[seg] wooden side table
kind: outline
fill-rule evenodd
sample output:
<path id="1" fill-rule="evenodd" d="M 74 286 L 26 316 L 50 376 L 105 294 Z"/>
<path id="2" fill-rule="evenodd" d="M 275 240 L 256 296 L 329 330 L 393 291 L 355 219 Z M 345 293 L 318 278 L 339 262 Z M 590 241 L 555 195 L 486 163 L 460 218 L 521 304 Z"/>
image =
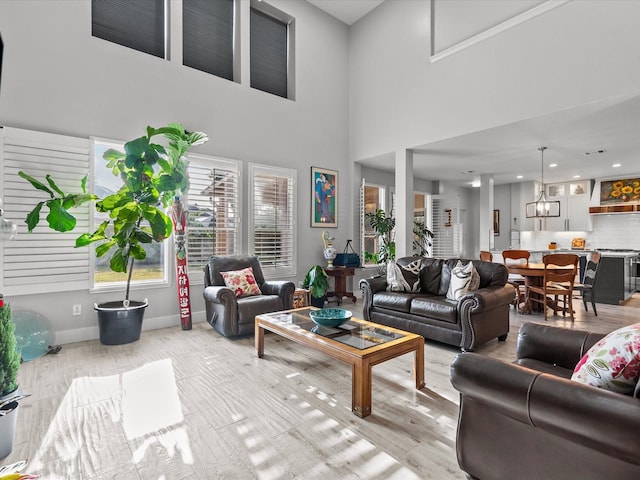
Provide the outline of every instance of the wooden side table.
<path id="1" fill-rule="evenodd" d="M 357 300 L 353 292 L 347 290 L 346 282 L 347 278 L 353 276 L 355 272 L 355 267 L 334 266 L 332 267 L 322 267 L 329 277 L 334 277 L 334 291 L 327 292 L 327 297 L 336 297 L 337 299 L 338 305 L 340 305 L 343 297 L 351 298 L 355 304 Z"/>

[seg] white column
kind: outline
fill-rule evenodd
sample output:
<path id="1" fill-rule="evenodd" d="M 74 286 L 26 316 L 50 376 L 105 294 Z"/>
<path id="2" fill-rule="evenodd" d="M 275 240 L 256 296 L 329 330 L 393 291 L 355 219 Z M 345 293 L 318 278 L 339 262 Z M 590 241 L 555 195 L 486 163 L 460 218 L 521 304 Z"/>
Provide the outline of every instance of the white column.
<path id="1" fill-rule="evenodd" d="M 494 246 L 493 223 L 494 197 L 494 182 L 493 175 L 481 175 L 480 198 L 479 240 L 479 250 L 492 250 Z M 480 252 L 475 252 L 477 257 Z"/>
<path id="2" fill-rule="evenodd" d="M 414 190 L 413 183 L 413 151 L 406 149 L 401 149 L 396 151 L 395 160 L 395 210 L 394 215 L 396 219 L 395 235 L 396 249 L 396 258 L 412 255 L 413 225 Z"/>

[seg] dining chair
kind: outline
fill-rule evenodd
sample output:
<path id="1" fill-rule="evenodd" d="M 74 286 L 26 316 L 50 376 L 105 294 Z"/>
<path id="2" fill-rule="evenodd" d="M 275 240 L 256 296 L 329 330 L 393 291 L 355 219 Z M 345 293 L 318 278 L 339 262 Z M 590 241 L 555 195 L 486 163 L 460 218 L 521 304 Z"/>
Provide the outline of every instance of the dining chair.
<path id="1" fill-rule="evenodd" d="M 586 311 L 588 311 L 587 305 L 587 301 L 591 302 L 595 316 L 597 316 L 597 312 L 595 302 L 595 292 L 596 280 L 600 258 L 599 252 L 593 252 L 586 266 L 583 282 L 578 284 L 574 284 L 574 291 L 577 291 L 581 293 L 581 297 Z"/>
<path id="2" fill-rule="evenodd" d="M 525 293 L 526 279 L 522 276 L 518 274 L 511 274 L 510 272 L 508 279 L 508 283 L 514 287 L 516 292 L 514 302 L 512 303 L 517 310 L 525 298 Z M 502 251 L 503 263 L 508 268 L 509 264 L 518 263 L 522 263 L 529 264 L 530 252 L 526 250 L 511 249 Z"/>
<path id="3" fill-rule="evenodd" d="M 574 312 L 572 304 L 572 298 L 575 280 L 577 273 L 579 258 L 576 254 L 550 254 L 543 256 L 544 272 L 543 280 L 541 285 L 527 285 L 526 302 L 540 303 L 544 312 L 544 319 L 547 320 L 547 308 L 552 308 L 555 316 L 560 309 L 565 317 L 568 309 L 571 320 L 574 321 Z"/>
<path id="4" fill-rule="evenodd" d="M 480 260 L 483 261 L 492 262 L 493 258 L 493 256 L 491 252 L 487 251 L 482 251 L 481 249 L 480 254 Z"/>

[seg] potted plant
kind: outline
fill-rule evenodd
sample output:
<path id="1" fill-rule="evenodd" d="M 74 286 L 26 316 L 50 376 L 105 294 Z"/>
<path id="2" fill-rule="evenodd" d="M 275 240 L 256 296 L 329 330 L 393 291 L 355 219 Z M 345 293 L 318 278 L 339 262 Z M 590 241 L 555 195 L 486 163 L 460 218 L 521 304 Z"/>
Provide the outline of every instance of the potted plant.
<path id="1" fill-rule="evenodd" d="M 381 274 L 383 272 L 387 262 L 395 259 L 395 246 L 394 237 L 395 219 L 392 215 L 388 215 L 381 208 L 374 212 L 369 212 L 364 215 L 367 220 L 379 239 L 379 248 L 378 252 L 365 252 L 365 261 L 382 265 Z M 427 255 L 427 248 L 432 245 L 431 241 L 433 234 L 421 220 L 414 220 L 413 225 L 413 254 L 419 256 L 423 256 Z"/>
<path id="2" fill-rule="evenodd" d="M 72 231 L 76 224 L 76 219 L 67 209 L 95 201 L 96 211 L 107 213 L 109 218 L 101 223 L 93 233 L 83 233 L 76 240 L 75 247 L 82 247 L 97 242 L 95 250 L 97 258 L 111 253 L 109 265 L 112 271 L 128 274 L 124 299 L 97 305 L 101 343 L 118 344 L 133 342 L 139 339 L 143 315 L 148 301 L 134 301 L 129 299 L 129 295 L 133 269 L 135 261 L 144 259 L 147 255 L 142 245 L 165 241 L 172 233 L 172 221 L 164 212 L 176 195 L 186 192 L 188 185 L 187 165 L 184 156 L 190 148 L 207 141 L 207 136 L 200 132 L 188 133 L 182 125 L 174 123 L 162 128 L 147 127 L 145 135 L 125 143 L 123 152 L 113 149 L 107 150 L 103 156 L 114 175 L 122 180 L 122 188 L 102 198 L 86 192 L 86 176 L 81 183 L 81 193 L 64 193 L 48 174 L 44 183 L 21 171 L 19 175 L 37 189 L 46 192 L 51 198 L 38 203 L 27 216 L 26 222 L 30 233 L 40 221 L 40 211 L 45 204 L 50 210 L 46 219 L 50 228 L 62 232 Z M 152 141 L 155 136 L 163 137 L 168 145 L 164 146 Z"/>
<path id="3" fill-rule="evenodd" d="M 11 317 L 11 312 L 10 305 L 4 303 L 0 294 L 0 405 L 9 400 L 10 402 L 0 407 L 3 411 L 0 415 L 0 459 L 8 456 L 12 449 L 18 409 L 18 404 L 10 400 L 14 395 L 18 387 L 17 382 L 17 376 L 20 363 L 20 354 L 16 347 L 16 341 L 14 332 L 15 327 Z"/>
<path id="4" fill-rule="evenodd" d="M 310 290 L 311 296 L 311 305 L 317 307 L 322 308 L 324 305 L 326 294 L 329 288 L 328 276 L 322 267 L 318 265 L 314 265 L 308 270 L 303 281 L 303 288 Z"/>

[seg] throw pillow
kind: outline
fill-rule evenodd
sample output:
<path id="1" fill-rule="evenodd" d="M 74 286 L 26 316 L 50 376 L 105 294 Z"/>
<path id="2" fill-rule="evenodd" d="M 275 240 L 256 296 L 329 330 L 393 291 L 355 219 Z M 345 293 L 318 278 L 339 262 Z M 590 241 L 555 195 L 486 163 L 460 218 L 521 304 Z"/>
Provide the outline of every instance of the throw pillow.
<path id="1" fill-rule="evenodd" d="M 640 376 L 640 322 L 633 325 L 621 328 L 610 333 L 590 348 L 577 365 L 571 379 L 580 383 L 629 395 L 633 395 L 635 388 Z"/>
<path id="2" fill-rule="evenodd" d="M 260 289 L 257 284 L 254 276 L 252 267 L 248 267 L 242 270 L 234 271 L 220 272 L 224 280 L 226 286 L 234 291 L 236 297 L 242 297 L 260 295 L 261 293 Z"/>
<path id="3" fill-rule="evenodd" d="M 420 258 L 411 262 L 405 266 L 400 265 L 395 262 L 390 261 L 387 266 L 387 291 L 408 292 L 416 293 L 420 291 L 420 271 L 422 259 Z"/>
<path id="4" fill-rule="evenodd" d="M 465 265 L 459 260 L 456 265 L 451 271 L 451 276 L 446 298 L 453 300 L 457 300 L 463 296 L 469 291 L 477 289 L 479 285 L 479 275 L 475 269 L 473 263 L 470 261 Z"/>

